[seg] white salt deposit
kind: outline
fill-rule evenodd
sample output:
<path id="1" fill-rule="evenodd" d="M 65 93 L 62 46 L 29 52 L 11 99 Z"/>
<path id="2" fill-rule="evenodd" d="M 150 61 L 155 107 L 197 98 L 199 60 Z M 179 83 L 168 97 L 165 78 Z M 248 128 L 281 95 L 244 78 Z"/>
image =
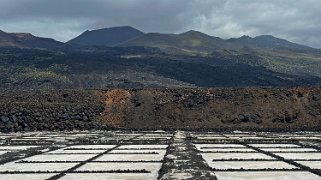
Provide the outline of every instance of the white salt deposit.
<path id="1" fill-rule="evenodd" d="M 283 147 L 300 147 L 299 145 L 293 144 L 248 144 L 254 147 L 263 147 L 261 148 L 269 147 L 267 148 L 272 147 L 276 147 L 274 148 Z"/>
<path id="2" fill-rule="evenodd" d="M 71 146 L 65 149 L 75 148 L 84 149 L 105 149 L 107 150 L 115 147 L 115 145 L 74 145 L 76 146 Z"/>
<path id="3" fill-rule="evenodd" d="M 26 136 L 21 138 L 26 139 L 47 139 L 51 137 L 36 136 L 38 137 L 30 137 Z"/>
<path id="4" fill-rule="evenodd" d="M 163 159 L 164 155 L 164 154 L 129 154 L 105 154 L 96 159 L 96 161 L 160 161 Z"/>
<path id="5" fill-rule="evenodd" d="M 8 152 L 9 151 L 0 151 L 0 155 L 2 155 Z"/>
<path id="6" fill-rule="evenodd" d="M 47 179 L 55 175 L 55 174 L 48 173 L 44 174 L 45 173 L 41 174 L 1 174 L 0 178 L 4 180 L 42 180 Z"/>
<path id="7" fill-rule="evenodd" d="M 133 154 L 138 153 L 156 153 L 165 155 L 166 154 L 166 150 L 145 150 L 147 149 L 143 150 L 145 149 L 140 150 L 132 149 L 134 150 L 128 149 L 116 149 L 109 152 L 112 153 L 135 153 Z"/>
<path id="8" fill-rule="evenodd" d="M 218 136 L 216 137 L 197 137 L 198 140 L 225 140 L 229 138 L 226 137 L 222 137 L 224 136 L 220 137 Z"/>
<path id="9" fill-rule="evenodd" d="M 216 169 L 220 170 L 231 169 L 242 169 L 240 168 L 247 169 L 290 169 L 297 169 L 296 167 L 281 161 L 213 161 L 212 162 L 208 162 L 209 166 Z"/>
<path id="10" fill-rule="evenodd" d="M 270 152 L 314 152 L 318 151 L 318 150 L 311 148 L 259 148 L 262 150 Z"/>
<path id="11" fill-rule="evenodd" d="M 263 160 L 276 159 L 274 158 L 261 153 L 201 153 L 201 154 L 206 161 L 210 162 L 213 160 L 220 160 L 237 159 L 247 160 L 258 159 L 265 159 Z"/>
<path id="12" fill-rule="evenodd" d="M 41 155 L 37 155 L 23 159 L 23 160 L 28 161 L 42 161 L 40 162 L 49 161 L 84 161 L 89 159 L 97 155 L 95 154 L 78 154 L 72 155 L 74 154 L 69 155 L 59 154 L 55 155 L 57 154 L 52 155 L 46 154 L 39 154 Z"/>
<path id="13" fill-rule="evenodd" d="M 292 172 L 284 171 L 262 172 L 230 172 L 226 171 L 224 172 L 215 172 L 217 179 L 222 180 L 320 180 L 321 178 L 318 176 L 314 174 L 307 172 L 300 172 L 290 171 Z"/>
<path id="14" fill-rule="evenodd" d="M 242 137 L 228 137 L 231 139 L 240 139 L 244 140 L 257 139 L 262 139 L 263 140 L 268 138 L 260 137 L 254 137 L 256 136 L 251 137 L 247 137 L 243 136 L 244 137 L 240 136 Z"/>
<path id="15" fill-rule="evenodd" d="M 201 149 L 201 152 L 256 152 L 255 150 L 248 148 L 207 148 L 205 149 Z"/>
<path id="16" fill-rule="evenodd" d="M 321 161 L 296 161 L 296 162 L 305 166 L 307 166 L 311 168 L 312 169 L 321 169 Z"/>
<path id="17" fill-rule="evenodd" d="M 204 150 L 202 149 L 203 147 L 208 148 L 239 148 L 246 147 L 240 144 L 194 144 L 197 149 L 200 150 Z"/>
<path id="18" fill-rule="evenodd" d="M 85 180 L 92 179 L 94 178 L 96 180 L 144 180 L 142 179 L 149 180 L 156 180 L 158 175 L 158 172 L 155 172 L 151 173 L 81 173 L 77 174 L 73 173 L 71 174 L 67 174 L 60 179 L 65 180 Z"/>
<path id="19" fill-rule="evenodd" d="M 306 160 L 310 160 L 321 159 L 321 153 L 307 152 L 309 153 L 273 153 L 275 154 L 282 157 L 286 159 L 291 159 Z"/>
<path id="20" fill-rule="evenodd" d="M 30 148 L 34 148 L 39 146 L 0 146 L 0 150 L 26 150 Z"/>
<path id="21" fill-rule="evenodd" d="M 10 171 L 8 172 L 15 171 L 56 171 L 63 171 L 67 170 L 72 167 L 76 165 L 78 163 L 20 163 L 11 162 L 1 165 L 0 166 L 0 172 L 1 172 Z M 1 178 L 1 174 L 0 176 Z"/>
<path id="22" fill-rule="evenodd" d="M 78 171 L 102 171 L 121 170 L 146 170 L 151 172 L 153 171 L 157 171 L 161 168 L 162 164 L 163 163 L 139 163 L 132 162 L 128 163 L 88 163 L 75 170 Z"/>
<path id="23" fill-rule="evenodd" d="M 122 149 L 128 149 L 132 148 L 137 149 L 135 148 L 140 149 L 144 149 L 155 148 L 159 148 L 166 149 L 168 145 L 123 145 L 117 148 Z"/>
<path id="24" fill-rule="evenodd" d="M 59 154 L 70 153 L 74 154 L 89 153 L 97 154 L 105 152 L 107 150 L 101 149 L 103 150 L 92 150 L 88 149 L 80 150 L 71 150 L 59 149 L 57 150 L 48 152 L 48 154 L 52 154 L 55 153 Z"/>

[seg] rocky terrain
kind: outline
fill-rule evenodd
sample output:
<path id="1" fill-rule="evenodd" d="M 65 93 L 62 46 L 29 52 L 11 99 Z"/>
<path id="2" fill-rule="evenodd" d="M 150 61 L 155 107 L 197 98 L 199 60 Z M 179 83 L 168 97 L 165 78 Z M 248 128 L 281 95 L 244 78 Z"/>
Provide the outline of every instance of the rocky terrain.
<path id="1" fill-rule="evenodd" d="M 96 121 L 97 117 L 104 108 L 103 104 L 100 101 L 99 93 L 88 91 L 80 91 L 75 90 L 71 91 L 66 90 L 64 91 L 1 91 L 0 96 L 0 120 L 0 128 L 1 132 L 27 131 L 46 130 L 54 131 L 55 130 L 66 130 L 81 129 L 85 130 L 92 129 L 105 128 Z"/>
<path id="2" fill-rule="evenodd" d="M 224 88 L 209 88 L 205 89 L 197 88 L 157 89 L 125 89 L 91 90 L 29 91 L 20 91 L 16 90 L 10 91 L 2 90 L 0 94 L 0 128 L 1 132 L 48 130 L 69 130 L 78 129 L 82 130 L 101 129 L 164 129 L 168 130 L 175 129 L 198 130 L 249 130 L 286 131 L 309 130 L 320 130 L 321 110 L 321 88 L 306 88 L 300 87 L 298 88 L 240 88 L 236 89 Z"/>

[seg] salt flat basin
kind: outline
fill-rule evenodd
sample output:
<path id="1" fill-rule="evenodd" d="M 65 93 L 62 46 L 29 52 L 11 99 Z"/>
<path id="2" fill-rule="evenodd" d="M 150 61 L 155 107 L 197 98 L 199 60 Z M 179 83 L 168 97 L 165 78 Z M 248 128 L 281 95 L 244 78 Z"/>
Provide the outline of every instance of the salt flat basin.
<path id="1" fill-rule="evenodd" d="M 217 170 L 236 169 L 298 169 L 298 168 L 287 163 L 280 161 L 213 161 L 212 162 L 208 162 L 209 166 L 216 169 Z"/>
<path id="2" fill-rule="evenodd" d="M 154 149 L 152 148 L 158 149 L 158 148 L 162 149 L 166 149 L 168 145 L 159 145 L 155 144 L 157 145 L 123 145 L 117 148 L 118 149 Z"/>
<path id="3" fill-rule="evenodd" d="M 244 172 L 246 171 L 240 172 L 224 171 L 226 172 L 215 172 L 215 176 L 216 175 L 218 180 L 320 180 L 321 178 L 321 177 L 311 173 L 302 171 L 304 172 L 290 171 L 292 172 L 284 171 L 276 171 L 270 172 L 264 171 L 266 172 L 261 171 L 257 172 L 250 171 Z"/>
<path id="4" fill-rule="evenodd" d="M 19 171 L 23 172 L 30 171 L 45 171 L 43 172 L 50 171 L 63 171 L 67 170 L 72 167 L 78 164 L 76 163 L 16 163 L 17 161 L 15 162 L 11 162 L 1 165 L 0 166 L 0 172 L 6 172 L 6 171 L 10 172 Z M 0 180 L 2 176 L 3 175 L 0 175 Z"/>
<path id="5" fill-rule="evenodd" d="M 84 161 L 89 159 L 97 155 L 93 154 L 67 154 L 69 155 L 63 154 L 56 154 L 52 155 L 44 154 L 39 154 L 41 155 L 32 156 L 28 158 L 23 159 L 21 160 L 28 161 L 38 161 L 42 162 L 51 161 Z"/>
<path id="6" fill-rule="evenodd" d="M 321 169 L 321 161 L 295 161 L 298 163 L 311 168 L 312 169 Z"/>
<path id="7" fill-rule="evenodd" d="M 107 150 L 115 147 L 115 145 L 74 145 L 76 146 L 71 146 L 67 148 L 65 148 L 66 150 L 69 149 L 105 149 Z"/>
<path id="8" fill-rule="evenodd" d="M 316 160 L 320 159 L 321 161 L 321 152 L 309 152 L 307 153 L 273 153 L 275 154 L 282 157 L 286 159 L 291 159 L 308 160 Z"/>
<path id="9" fill-rule="evenodd" d="M 1 174 L 0 178 L 2 179 L 9 180 L 42 180 L 47 179 L 57 174 L 47 173 L 42 173 L 40 174 Z"/>
<path id="10" fill-rule="evenodd" d="M 105 152 L 105 151 L 109 149 L 104 150 L 106 149 L 98 149 L 100 150 L 94 149 L 95 150 L 90 149 L 76 150 L 64 148 L 63 148 L 61 149 L 60 149 L 48 152 L 48 154 L 63 154 L 67 153 L 74 154 L 89 153 L 97 154 Z"/>
<path id="11" fill-rule="evenodd" d="M 197 137 L 197 139 L 202 140 L 220 140 L 229 139 L 227 137 L 221 136 L 215 136 L 211 137 Z"/>
<path id="12" fill-rule="evenodd" d="M 152 153 L 159 154 L 164 156 L 166 154 L 166 150 L 157 150 L 141 149 L 137 150 L 139 149 L 116 149 L 109 152 L 111 154 L 115 153 L 115 154 L 119 153 L 122 154 L 120 153 L 126 154 L 124 153 L 129 154 L 134 153 L 132 154 L 142 153 L 142 154 L 144 153 L 149 154 L 147 153 Z"/>
<path id="13" fill-rule="evenodd" d="M 76 171 L 102 171 L 121 170 L 146 170 L 151 172 L 155 171 L 158 172 L 162 165 L 162 163 L 153 163 L 147 162 L 149 163 L 135 162 L 126 162 L 122 163 L 116 162 L 118 163 L 87 163 L 84 165 L 75 170 Z"/>
<path id="14" fill-rule="evenodd" d="M 317 152 L 318 150 L 311 148 L 259 148 L 262 150 L 270 152 Z"/>
<path id="15" fill-rule="evenodd" d="M 39 146 L 0 146 L 0 150 L 26 150 L 31 148 L 35 148 Z"/>
<path id="16" fill-rule="evenodd" d="M 209 162 L 213 160 L 221 160 L 238 159 L 245 160 L 260 159 L 267 160 L 274 159 L 276 159 L 272 157 L 261 153 L 201 153 L 202 157 L 207 161 Z"/>
<path id="17" fill-rule="evenodd" d="M 262 148 L 267 148 L 272 147 L 276 148 L 283 147 L 300 147 L 299 145 L 293 144 L 249 144 L 250 146 Z"/>
<path id="18" fill-rule="evenodd" d="M 105 154 L 94 160 L 97 161 L 159 161 L 163 160 L 164 156 L 164 154 L 138 154 L 140 155 L 134 154 Z"/>
<path id="19" fill-rule="evenodd" d="M 254 150 L 255 149 L 245 148 L 208 148 L 204 149 L 201 149 L 201 152 L 258 152 Z"/>
<path id="20" fill-rule="evenodd" d="M 210 148 L 244 148 L 246 147 L 240 144 L 194 144 L 197 149 L 199 150 L 203 150 L 203 148 L 207 148 L 205 149 Z"/>
<path id="21" fill-rule="evenodd" d="M 64 180 L 86 180 L 95 178 L 93 179 L 96 180 L 156 180 L 158 175 L 158 172 L 155 172 L 151 173 L 86 173 L 74 174 L 76 173 L 67 174 L 60 179 Z"/>
<path id="22" fill-rule="evenodd" d="M 0 149 L 0 155 L 2 155 L 10 151 L 1 151 Z"/>

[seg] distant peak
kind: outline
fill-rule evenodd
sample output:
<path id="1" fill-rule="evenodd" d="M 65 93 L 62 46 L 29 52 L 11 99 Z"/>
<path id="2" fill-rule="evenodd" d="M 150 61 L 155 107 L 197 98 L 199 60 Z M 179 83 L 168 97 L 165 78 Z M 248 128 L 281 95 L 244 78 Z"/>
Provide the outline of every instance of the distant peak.
<path id="1" fill-rule="evenodd" d="M 201 33 L 201 32 L 194 30 L 190 30 L 186 32 L 184 33 Z"/>
<path id="2" fill-rule="evenodd" d="M 194 30 L 190 30 L 188 31 L 187 31 L 183 33 L 180 34 L 205 34 L 199 31 Z"/>
<path id="3" fill-rule="evenodd" d="M 259 35 L 261 36 L 257 36 L 254 38 L 258 38 L 271 39 L 277 39 L 277 38 L 271 35 Z"/>
<path id="4" fill-rule="evenodd" d="M 12 35 L 19 37 L 27 37 L 34 36 L 30 33 L 9 33 Z"/>
<path id="5" fill-rule="evenodd" d="M 136 30 L 140 31 L 139 30 L 131 26 L 117 26 L 113 27 L 103 28 L 90 30 L 84 31 L 87 32 L 95 31 L 104 30 L 118 30 L 125 29 Z"/>
<path id="6" fill-rule="evenodd" d="M 239 38 L 241 39 L 251 39 L 253 38 L 247 35 L 244 35 Z"/>
<path id="7" fill-rule="evenodd" d="M 190 30 L 188 31 L 180 34 L 178 35 L 185 36 L 191 36 L 194 37 L 192 36 L 197 37 L 209 37 L 210 35 L 204 33 L 194 30 Z"/>

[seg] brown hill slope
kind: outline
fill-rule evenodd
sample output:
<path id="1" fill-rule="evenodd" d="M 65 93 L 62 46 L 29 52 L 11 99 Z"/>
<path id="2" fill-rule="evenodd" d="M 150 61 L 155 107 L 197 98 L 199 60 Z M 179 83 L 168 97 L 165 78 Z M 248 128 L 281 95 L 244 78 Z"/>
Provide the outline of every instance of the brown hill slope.
<path id="1" fill-rule="evenodd" d="M 7 33 L 0 30 L 0 48 L 4 47 L 17 48 L 54 48 L 63 45 L 64 43 L 57 41 L 53 39 L 47 38 L 38 37 L 33 35 L 29 33 Z"/>
<path id="2" fill-rule="evenodd" d="M 0 30 L 0 47 L 22 47 L 22 45 L 17 42 L 11 35 Z"/>
<path id="3" fill-rule="evenodd" d="M 203 130 L 209 129 L 222 130 L 269 130 L 284 131 L 305 129 L 312 130 L 321 128 L 321 113 L 319 108 L 321 104 L 321 89 L 307 89 L 303 88 L 295 89 L 269 89 L 248 88 L 244 89 L 153 89 L 131 90 L 110 90 L 106 91 L 106 107 L 101 119 L 109 125 L 130 129 L 180 129 Z"/>

